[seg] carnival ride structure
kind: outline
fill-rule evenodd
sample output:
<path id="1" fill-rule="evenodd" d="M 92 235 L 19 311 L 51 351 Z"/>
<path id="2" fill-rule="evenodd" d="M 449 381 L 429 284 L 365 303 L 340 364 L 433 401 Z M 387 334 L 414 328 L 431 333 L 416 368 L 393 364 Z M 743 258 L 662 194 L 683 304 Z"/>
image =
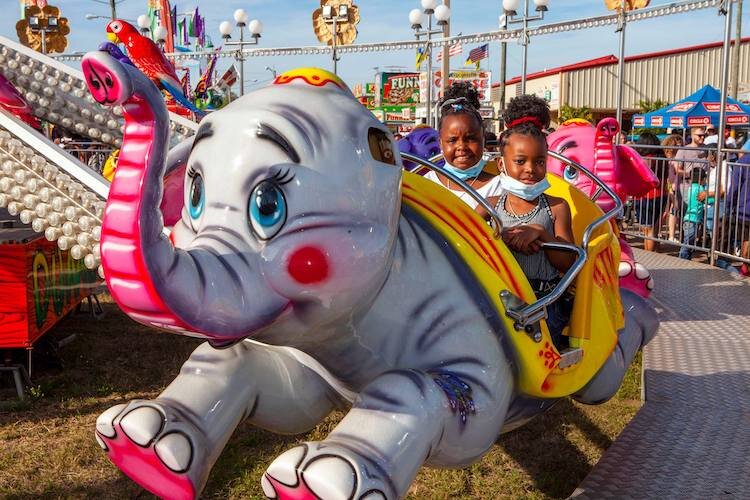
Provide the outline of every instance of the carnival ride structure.
<path id="1" fill-rule="evenodd" d="M 0 206 L 7 210 L 2 217 L 7 226 L 0 230 L 1 287 L 8 296 L 0 313 L 0 349 L 27 349 L 30 357 L 23 369 L 31 370 L 31 350 L 43 334 L 102 282 L 95 271 L 100 265 L 98 241 L 102 216 L 110 183 L 39 132 L 41 120 L 65 131 L 114 147 L 120 144 L 124 125 L 120 111 L 101 106 L 89 95 L 81 73 L 27 47 L 0 37 Z M 182 203 L 182 176 L 165 179 L 166 190 L 164 211 L 165 223 L 170 224 L 178 219 Z M 170 114 L 169 128 L 175 143 L 194 133 L 195 123 Z M 181 174 L 179 163 L 175 163 L 176 173 Z M 24 387 L 17 387 L 20 397 Z"/>
<path id="2" fill-rule="evenodd" d="M 640 155 L 632 148 L 626 145 L 614 144 L 613 140 L 619 131 L 619 124 L 612 118 L 604 118 L 595 126 L 584 120 L 576 119 L 566 121 L 554 132 L 549 135 L 547 140 L 549 149 L 552 154 L 548 162 L 548 171 L 561 177 L 595 201 L 604 210 L 612 210 L 615 201 L 609 196 L 600 196 L 604 193 L 598 184 L 565 161 L 566 158 L 585 166 L 599 179 L 611 188 L 619 199 L 624 202 L 628 196 L 643 196 L 650 190 L 659 186 L 659 180 Z M 624 237 L 619 237 L 621 250 L 619 269 L 620 285 L 644 297 L 648 297 L 654 287 L 654 282 L 647 268 L 635 260 L 632 250 Z M 563 159 L 556 155 L 564 155 Z"/>
<path id="3" fill-rule="evenodd" d="M 277 432 L 301 432 L 320 422 L 339 402 L 354 406 L 327 439 L 298 446 L 276 459 L 263 477 L 263 490 L 269 497 L 308 493 L 322 498 L 367 496 L 393 498 L 403 496 L 421 465 L 462 466 L 482 456 L 503 428 L 512 429 L 567 394 L 587 403 L 600 403 L 614 394 L 633 355 L 656 331 L 655 311 L 639 297 L 617 287 L 619 244 L 604 213 L 569 184 L 553 178 L 553 194 L 567 198 L 573 208 L 577 246 L 558 246 L 577 255 L 577 262 L 552 295 L 538 302 L 511 253 L 476 214 L 445 189 L 404 171 L 388 130 L 364 109 L 336 76 L 322 70 L 302 69 L 281 74 L 270 87 L 253 92 L 206 118 L 189 147 L 183 216 L 168 238 L 163 232 L 158 206 L 168 147 L 167 113 L 157 90 L 142 74 L 99 51 L 85 56 L 82 66 L 95 99 L 122 106 L 126 122 L 118 169 L 111 188 L 101 230 L 101 257 L 107 284 L 120 307 L 137 321 L 178 334 L 197 335 L 209 341 L 194 352 L 175 381 L 155 400 L 116 405 L 97 420 L 97 438 L 115 464 L 138 483 L 158 495 L 190 498 L 200 493 L 212 466 L 240 419 Z M 570 348 L 561 351 L 553 344 L 545 323 L 545 306 L 575 281 L 576 300 L 568 332 Z"/>

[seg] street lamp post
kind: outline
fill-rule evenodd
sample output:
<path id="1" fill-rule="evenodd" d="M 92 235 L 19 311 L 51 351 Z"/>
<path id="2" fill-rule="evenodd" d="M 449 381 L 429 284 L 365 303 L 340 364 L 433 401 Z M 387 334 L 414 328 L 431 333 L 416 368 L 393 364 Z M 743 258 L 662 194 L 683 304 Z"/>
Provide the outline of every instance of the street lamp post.
<path id="1" fill-rule="evenodd" d="M 136 22 L 139 29 L 142 35 L 146 36 L 150 32 L 151 20 L 148 15 L 142 14 L 137 17 Z"/>
<path id="2" fill-rule="evenodd" d="M 41 37 L 41 50 L 43 54 L 46 54 L 46 34 L 59 31 L 58 17 L 54 16 L 41 17 L 39 16 L 32 16 L 28 18 L 29 29 L 35 33 L 40 33 Z"/>
<path id="3" fill-rule="evenodd" d="M 334 74 L 337 74 L 337 63 L 340 58 L 337 54 L 337 48 L 338 26 L 339 23 L 347 23 L 349 20 L 349 11 L 347 5 L 339 5 L 337 10 L 335 13 L 332 6 L 328 5 L 323 7 L 322 14 L 321 16 L 327 24 L 332 24 L 332 54 Z"/>
<path id="4" fill-rule="evenodd" d="M 524 0 L 524 7 L 523 16 L 518 17 L 517 10 L 521 0 L 503 0 L 502 4 L 506 18 L 507 24 L 514 24 L 521 23 L 523 27 L 521 41 L 523 48 L 522 73 L 521 86 L 521 94 L 526 94 L 527 58 L 528 46 L 529 42 L 528 31 L 528 23 L 531 21 L 542 20 L 548 8 L 549 0 L 532 0 L 536 7 L 537 15 L 529 16 L 529 0 Z"/>
<path id="5" fill-rule="evenodd" d="M 437 6 L 437 0 L 421 0 L 422 10 L 416 8 L 410 11 L 409 15 L 409 19 L 412 29 L 414 29 L 416 39 L 420 40 L 422 36 L 426 37 L 426 42 L 425 46 L 427 61 L 426 121 L 429 126 L 434 127 L 432 112 L 432 88 L 433 84 L 432 69 L 432 49 L 431 45 L 432 35 L 443 34 L 443 27 L 449 22 L 450 16 L 450 8 L 443 4 Z M 432 30 L 432 16 L 434 15 L 440 29 Z M 427 30 L 422 30 L 422 27 L 426 16 L 427 20 Z M 447 74 L 442 76 L 447 79 Z"/>
<path id="6" fill-rule="evenodd" d="M 231 22 L 225 21 L 220 24 L 219 29 L 223 39 L 225 40 L 225 45 L 230 47 L 235 46 L 238 48 L 236 57 L 240 63 L 240 96 L 244 95 L 244 62 L 245 58 L 243 52 L 244 47 L 248 45 L 257 45 L 262 32 L 263 26 L 261 22 L 255 19 L 248 23 L 248 15 L 244 9 L 237 9 L 233 16 L 237 27 L 239 28 L 240 38 L 239 42 L 230 42 L 231 37 L 232 27 Z M 244 29 L 246 25 L 251 35 L 251 41 L 245 41 L 244 36 Z"/>
<path id="7" fill-rule="evenodd" d="M 111 20 L 113 20 L 117 19 L 116 6 L 116 5 L 120 3 L 125 0 L 90 0 L 92 1 L 110 6 L 111 12 Z"/>

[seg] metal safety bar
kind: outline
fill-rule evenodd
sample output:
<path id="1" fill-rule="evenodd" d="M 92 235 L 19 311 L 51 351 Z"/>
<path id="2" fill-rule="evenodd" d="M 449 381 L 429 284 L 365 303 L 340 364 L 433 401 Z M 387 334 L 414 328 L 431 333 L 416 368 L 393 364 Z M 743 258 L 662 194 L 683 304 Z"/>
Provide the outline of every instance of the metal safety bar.
<path id="1" fill-rule="evenodd" d="M 592 232 L 603 223 L 622 212 L 623 204 L 614 192 L 591 172 L 581 165 L 557 153 L 550 151 L 549 155 L 568 165 L 581 171 L 587 176 L 604 192 L 614 200 L 615 207 L 588 225 L 584 233 L 581 247 L 572 244 L 556 243 L 543 243 L 542 248 L 575 253 L 577 257 L 573 264 L 563 276 L 552 292 L 531 304 L 507 308 L 505 313 L 515 321 L 514 327 L 518 330 L 526 330 L 527 325 L 533 324 L 547 317 L 547 307 L 559 299 L 573 282 L 583 267 L 587 259 L 587 249 Z M 440 166 L 436 165 L 433 161 L 441 158 L 442 154 L 426 160 L 407 153 L 401 153 L 402 158 L 409 160 L 445 176 L 457 184 L 484 208 L 487 210 L 495 223 L 495 237 L 499 239 L 502 229 L 502 224 L 496 210 L 477 191 Z M 533 336 L 535 341 L 540 341 L 542 336 Z M 498 153 L 490 153 L 490 157 L 498 157 Z"/>
<path id="2" fill-rule="evenodd" d="M 499 238 L 502 231 L 502 223 L 498 215 L 492 206 L 488 203 L 486 199 L 469 185 L 459 178 L 442 167 L 441 167 L 432 162 L 442 158 L 442 154 L 434 156 L 429 161 L 409 153 L 401 152 L 400 154 L 403 159 L 411 161 L 438 173 L 446 177 L 459 186 L 476 201 L 480 205 L 487 210 L 495 223 L 494 230 L 494 238 Z"/>

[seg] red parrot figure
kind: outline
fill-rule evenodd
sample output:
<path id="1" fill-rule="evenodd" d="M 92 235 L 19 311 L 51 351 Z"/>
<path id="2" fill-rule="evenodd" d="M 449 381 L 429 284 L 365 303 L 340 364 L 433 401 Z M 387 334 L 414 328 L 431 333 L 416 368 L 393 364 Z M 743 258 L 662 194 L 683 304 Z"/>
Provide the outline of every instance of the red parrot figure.
<path id="1" fill-rule="evenodd" d="M 165 90 L 178 102 L 200 116 L 206 115 L 203 111 L 197 108 L 184 94 L 178 77 L 173 66 L 160 49 L 152 40 L 140 34 L 136 28 L 127 22 L 118 19 L 110 22 L 106 28 L 107 38 L 114 43 L 123 43 L 126 48 L 128 57 L 137 68 L 156 84 L 158 88 Z"/>

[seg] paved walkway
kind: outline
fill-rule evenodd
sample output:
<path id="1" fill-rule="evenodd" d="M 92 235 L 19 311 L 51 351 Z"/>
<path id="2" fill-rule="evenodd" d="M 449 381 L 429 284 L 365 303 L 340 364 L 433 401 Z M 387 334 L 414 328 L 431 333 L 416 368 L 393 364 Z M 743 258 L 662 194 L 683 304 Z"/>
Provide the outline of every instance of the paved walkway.
<path id="1" fill-rule="evenodd" d="M 750 498 L 750 281 L 737 278 L 722 270 L 660 254 L 636 250 L 636 258 L 653 272 L 656 288 L 652 300 L 659 314 L 661 324 L 658 334 L 644 350 L 644 378 L 645 404 L 574 493 L 574 498 L 701 498 Z"/>

